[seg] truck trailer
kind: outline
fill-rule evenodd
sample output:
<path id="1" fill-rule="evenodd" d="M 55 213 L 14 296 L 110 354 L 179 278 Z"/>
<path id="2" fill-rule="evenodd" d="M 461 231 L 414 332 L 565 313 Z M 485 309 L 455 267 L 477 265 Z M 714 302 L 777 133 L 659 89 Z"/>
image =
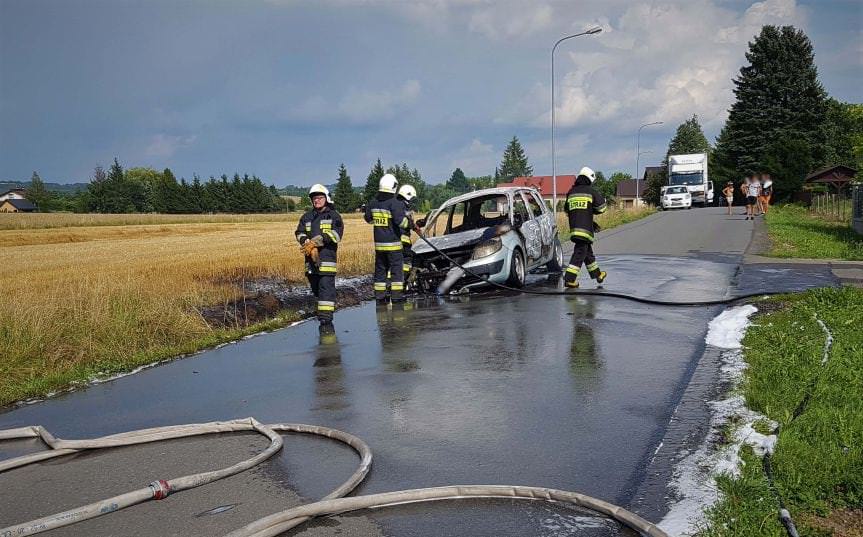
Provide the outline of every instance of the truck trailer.
<path id="1" fill-rule="evenodd" d="M 692 205 L 706 206 L 713 203 L 714 197 L 713 185 L 708 176 L 708 161 L 706 153 L 696 153 L 698 154 L 668 155 L 668 186 L 685 186 L 690 194 Z"/>

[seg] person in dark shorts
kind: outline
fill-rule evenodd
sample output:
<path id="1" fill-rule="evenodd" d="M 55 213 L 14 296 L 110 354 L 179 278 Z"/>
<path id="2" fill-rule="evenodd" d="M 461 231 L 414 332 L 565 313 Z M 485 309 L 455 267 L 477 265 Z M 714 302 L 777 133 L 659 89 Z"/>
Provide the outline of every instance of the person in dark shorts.
<path id="1" fill-rule="evenodd" d="M 748 182 L 746 186 L 746 205 L 747 209 L 746 218 L 748 220 L 754 220 L 755 212 L 758 202 L 758 197 L 761 193 L 761 186 L 760 182 L 756 176 L 753 176 Z"/>

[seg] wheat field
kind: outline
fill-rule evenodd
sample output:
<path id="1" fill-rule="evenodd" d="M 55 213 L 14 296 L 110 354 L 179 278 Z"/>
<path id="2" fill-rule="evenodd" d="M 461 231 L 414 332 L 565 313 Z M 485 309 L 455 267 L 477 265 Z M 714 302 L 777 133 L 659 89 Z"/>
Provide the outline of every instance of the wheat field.
<path id="1" fill-rule="evenodd" d="M 65 215 L 31 215 L 29 227 L 0 230 L 0 253 L 5 258 L 0 268 L 0 282 L 4 290 L 0 313 L 0 404 L 50 391 L 68 383 L 101 372 L 117 370 L 175 353 L 185 352 L 231 335 L 210 328 L 196 312 L 202 307 L 237 299 L 240 295 L 239 281 L 261 277 L 275 277 L 297 282 L 304 281 L 303 260 L 293 235 L 298 216 L 264 219 L 224 218 L 222 222 L 207 222 L 143 225 L 110 225 L 105 222 L 143 221 L 127 215 L 93 215 L 100 224 L 95 226 L 46 227 Z M 342 275 L 370 273 L 373 260 L 371 228 L 357 215 L 345 216 L 346 228 L 339 252 L 339 270 Z"/>

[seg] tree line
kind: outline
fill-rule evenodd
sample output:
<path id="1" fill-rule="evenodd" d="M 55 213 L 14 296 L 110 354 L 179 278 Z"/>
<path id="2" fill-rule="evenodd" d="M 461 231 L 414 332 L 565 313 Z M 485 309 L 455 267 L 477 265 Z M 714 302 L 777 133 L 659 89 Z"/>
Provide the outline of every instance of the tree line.
<path id="1" fill-rule="evenodd" d="M 267 186 L 256 176 L 234 174 L 231 178 L 224 174 L 219 178 L 211 177 L 203 182 L 196 174 L 191 182 L 183 178 L 178 181 L 170 169 L 166 167 L 162 172 L 146 167 L 136 167 L 125 170 L 116 158 L 107 172 L 101 167 L 96 167 L 86 190 L 75 194 L 63 195 L 47 190 L 41 178 L 35 171 L 24 195 L 42 211 L 61 210 L 80 212 L 111 213 L 158 213 L 181 214 L 212 213 L 253 213 L 282 212 L 287 209 L 287 203 L 274 185 Z"/>

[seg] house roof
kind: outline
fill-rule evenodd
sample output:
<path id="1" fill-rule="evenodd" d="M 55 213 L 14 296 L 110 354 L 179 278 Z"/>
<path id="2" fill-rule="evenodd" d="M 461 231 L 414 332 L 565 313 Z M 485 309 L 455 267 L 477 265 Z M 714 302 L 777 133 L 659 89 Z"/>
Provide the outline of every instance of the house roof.
<path id="1" fill-rule="evenodd" d="M 664 175 L 666 172 L 666 166 L 646 166 L 644 169 L 644 174 L 642 180 L 646 181 L 650 175 L 656 174 L 660 174 Z"/>
<path id="2" fill-rule="evenodd" d="M 4 200 L 3 203 L 8 203 L 10 204 L 20 211 L 34 211 L 38 208 L 28 200 L 24 199 L 11 199 Z"/>
<path id="3" fill-rule="evenodd" d="M 815 171 L 811 173 L 805 178 L 805 182 L 826 183 L 843 183 L 851 181 L 855 177 L 857 172 L 855 169 L 842 165 L 836 165 L 823 168 Z"/>
<path id="4" fill-rule="evenodd" d="M 622 180 L 616 184 L 616 197 L 627 197 L 636 198 L 636 180 L 632 179 L 628 179 L 626 180 Z M 638 197 L 643 197 L 648 181 L 642 180 L 637 182 L 638 184 Z"/>
<path id="5" fill-rule="evenodd" d="M 515 177 L 512 182 L 499 184 L 498 187 L 511 187 L 515 186 L 536 188 L 540 193 L 543 198 L 551 197 L 553 193 L 553 185 L 552 176 L 528 176 L 524 177 Z M 566 194 L 576 181 L 576 175 L 557 175 L 557 195 Z"/>
<path id="6" fill-rule="evenodd" d="M 16 193 L 21 195 L 25 192 L 24 188 L 17 187 L 8 190 L 4 192 L 0 193 L 0 197 L 11 193 Z"/>

